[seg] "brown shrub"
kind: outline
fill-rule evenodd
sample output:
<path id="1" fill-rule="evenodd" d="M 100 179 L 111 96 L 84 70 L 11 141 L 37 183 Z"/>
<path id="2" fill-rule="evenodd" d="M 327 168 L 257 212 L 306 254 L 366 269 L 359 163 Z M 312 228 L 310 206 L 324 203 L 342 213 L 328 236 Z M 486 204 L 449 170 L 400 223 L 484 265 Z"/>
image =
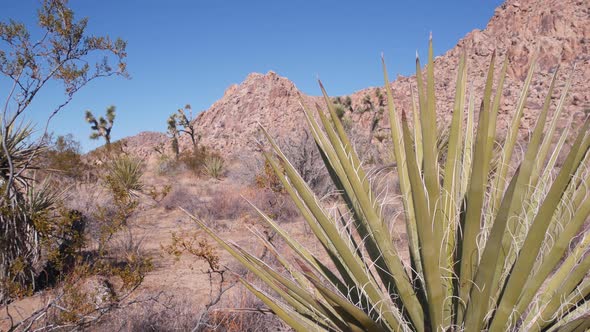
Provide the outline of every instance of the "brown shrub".
<path id="1" fill-rule="evenodd" d="M 191 151 L 186 151 L 180 154 L 179 160 L 187 169 L 191 171 L 195 174 L 200 176 L 206 174 L 207 162 L 213 158 L 224 160 L 217 152 L 211 150 L 204 146 L 200 146 Z"/>
<path id="2" fill-rule="evenodd" d="M 255 183 L 256 187 L 265 190 L 269 190 L 273 192 L 281 193 L 286 192 L 281 181 L 276 174 L 268 160 L 264 160 L 264 166 L 258 172 L 255 177 Z"/>
<path id="3" fill-rule="evenodd" d="M 257 298 L 245 290 L 240 290 L 237 294 L 224 301 L 223 308 L 212 309 L 205 311 L 191 299 L 185 296 L 164 296 L 160 294 L 148 294 L 141 297 L 149 300 L 139 299 L 138 303 L 112 314 L 96 327 L 101 330 L 110 331 L 125 331 L 132 332 L 155 331 L 161 332 L 184 331 L 225 331 L 229 332 L 248 331 L 285 331 L 289 330 L 275 315 L 271 314 Z"/>
<path id="4" fill-rule="evenodd" d="M 43 171 L 44 170 L 59 176 L 77 180 L 81 180 L 87 178 L 88 174 L 91 170 L 91 167 L 85 163 L 82 159 L 80 143 L 74 139 L 72 135 L 69 134 L 64 136 L 59 136 L 54 139 L 51 135 L 45 138 L 48 144 L 48 149 L 43 151 L 40 157 Z"/>
<path id="5" fill-rule="evenodd" d="M 245 190 L 243 194 L 246 199 L 259 209 L 266 213 L 270 217 L 276 221 L 285 222 L 293 221 L 299 214 L 299 213 L 295 205 L 288 195 L 280 192 L 276 192 L 267 188 L 263 188 L 259 189 L 251 189 Z M 250 215 L 253 217 L 259 217 L 253 207 L 248 206 L 250 210 Z"/>
<path id="6" fill-rule="evenodd" d="M 308 185 L 316 195 L 322 197 L 334 191 L 335 187 L 332 182 L 323 161 L 320 151 L 317 146 L 313 137 L 308 130 L 304 130 L 297 139 L 290 138 L 284 141 L 279 143 L 284 153 L 297 172 Z"/>
<path id="7" fill-rule="evenodd" d="M 203 217 L 209 220 L 233 220 L 238 219 L 250 213 L 251 208 L 241 195 L 241 193 L 235 188 L 225 187 L 223 188 L 216 188 L 211 190 L 209 200 L 203 205 L 203 209 L 200 211 L 202 216 Z"/>
<path id="8" fill-rule="evenodd" d="M 127 143 L 123 140 L 117 140 L 119 141 L 112 142 L 108 148 L 106 145 L 101 146 L 90 152 L 85 155 L 84 159 L 91 163 L 95 165 L 102 165 L 107 164 L 113 160 L 121 156 L 126 155 Z"/>
<path id="9" fill-rule="evenodd" d="M 264 164 L 263 158 L 259 155 L 255 155 L 243 153 L 238 155 L 232 160 L 227 163 L 227 177 L 230 182 L 241 185 L 255 185 L 255 180 L 256 176 L 262 168 Z"/>
<path id="10" fill-rule="evenodd" d="M 174 159 L 174 158 L 164 154 L 158 156 L 155 170 L 158 175 L 165 176 L 176 176 L 179 170 L 179 165 L 178 160 Z"/>
<path id="11" fill-rule="evenodd" d="M 184 296 L 178 297 L 169 296 L 165 297 L 160 294 L 146 294 L 137 303 L 115 313 L 97 327 L 101 330 L 108 331 L 125 331 L 132 332 L 155 331 L 163 332 L 182 331 L 191 331 L 198 323 L 200 315 L 200 311 L 193 301 Z"/>
<path id="12" fill-rule="evenodd" d="M 243 287 L 239 287 L 237 291 L 224 301 L 225 307 L 216 308 L 211 310 L 204 315 L 200 325 L 198 327 L 197 331 L 221 331 L 230 332 L 253 331 L 283 331 L 288 330 L 278 317 L 271 313 L 263 303 L 250 292 Z"/>
<path id="13" fill-rule="evenodd" d="M 191 192 L 185 187 L 178 186 L 172 188 L 170 192 L 160 201 L 160 205 L 164 207 L 167 210 L 172 210 L 178 208 L 182 208 L 192 213 L 196 213 L 201 211 L 203 205 L 203 201 L 195 194 Z"/>

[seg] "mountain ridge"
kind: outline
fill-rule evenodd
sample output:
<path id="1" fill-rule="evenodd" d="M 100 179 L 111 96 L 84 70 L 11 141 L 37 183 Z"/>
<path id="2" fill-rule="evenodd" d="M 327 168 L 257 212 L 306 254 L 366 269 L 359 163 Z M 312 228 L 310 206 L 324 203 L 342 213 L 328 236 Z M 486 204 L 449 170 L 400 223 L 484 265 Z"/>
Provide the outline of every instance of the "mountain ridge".
<path id="1" fill-rule="evenodd" d="M 497 8 L 493 16 L 483 30 L 474 29 L 459 41 L 456 46 L 434 60 L 435 72 L 438 120 L 444 123 L 449 121 L 453 100 L 457 66 L 461 52 L 466 51 L 468 56 L 468 80 L 475 91 L 482 91 L 491 54 L 495 50 L 497 55 L 496 72 L 500 73 L 501 61 L 507 58 L 509 62 L 502 102 L 498 117 L 499 136 L 504 135 L 514 109 L 533 54 L 537 50 L 537 68 L 532 82 L 524 116 L 519 129 L 523 136 L 535 125 L 532 121 L 541 108 L 550 78 L 558 65 L 562 66 L 552 102 L 554 107 L 573 64 L 578 65 L 572 75 L 572 85 L 559 126 L 563 128 L 570 118 L 583 118 L 590 107 L 588 92 L 590 85 L 586 78 L 590 76 L 590 3 L 576 0 L 509 0 Z M 294 83 L 272 71 L 265 74 L 250 73 L 242 83 L 229 86 L 222 97 L 209 108 L 196 117 L 196 127 L 203 144 L 227 156 L 251 153 L 257 149 L 256 143 L 260 136 L 258 126 L 264 126 L 273 137 L 295 138 L 306 126 L 298 95 L 302 96 L 304 103 L 313 109 L 315 104 L 324 105 L 323 97 L 305 95 L 299 91 Z M 378 97 L 377 86 L 360 90 L 349 95 L 354 112 L 348 111 L 344 115 L 363 132 L 378 132 L 388 126 L 387 112 L 379 111 L 383 106 Z M 414 76 L 401 76 L 390 84 L 397 109 L 409 109 L 411 104 L 411 87 L 416 90 L 416 81 Z M 189 143 L 187 138 L 183 138 L 180 145 L 186 148 Z M 378 123 L 375 129 L 371 129 L 377 117 Z M 135 140 L 135 136 L 125 139 L 129 141 Z M 476 95 L 476 103 L 482 98 Z"/>

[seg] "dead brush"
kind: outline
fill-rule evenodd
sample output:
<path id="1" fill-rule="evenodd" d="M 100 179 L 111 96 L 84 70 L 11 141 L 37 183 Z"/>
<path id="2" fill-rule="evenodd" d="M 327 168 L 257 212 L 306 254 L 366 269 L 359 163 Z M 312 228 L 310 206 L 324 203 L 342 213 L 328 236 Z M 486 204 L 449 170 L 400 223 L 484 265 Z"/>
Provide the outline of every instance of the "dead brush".
<path id="1" fill-rule="evenodd" d="M 254 331 L 287 331 L 287 327 L 274 315 L 267 309 L 263 302 L 256 298 L 253 294 L 242 287 L 238 287 L 235 291 L 220 304 L 221 308 L 212 309 L 204 318 L 198 331 L 208 332 L 219 331 L 231 332 Z"/>
<path id="2" fill-rule="evenodd" d="M 201 212 L 204 218 L 212 221 L 227 220 L 237 220 L 250 213 L 251 208 L 243 198 L 240 192 L 235 188 L 227 186 L 211 189 L 209 197 L 203 206 Z"/>

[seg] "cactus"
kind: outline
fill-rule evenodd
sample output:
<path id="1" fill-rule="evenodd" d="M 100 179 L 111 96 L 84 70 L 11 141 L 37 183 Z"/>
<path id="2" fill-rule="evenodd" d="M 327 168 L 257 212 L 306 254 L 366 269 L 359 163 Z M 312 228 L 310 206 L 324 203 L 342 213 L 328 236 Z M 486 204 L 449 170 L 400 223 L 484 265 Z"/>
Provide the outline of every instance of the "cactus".
<path id="1" fill-rule="evenodd" d="M 414 116 L 396 110 L 384 60 L 383 68 L 393 150 L 396 162 L 408 240 L 407 248 L 396 247 L 391 230 L 393 221 L 383 216 L 378 195 L 372 191 L 371 183 L 378 180 L 366 173 L 343 128 L 334 106 L 321 84 L 329 116 L 320 108 L 316 115 L 304 105 L 305 115 L 326 166 L 339 191 L 346 210 L 336 214 L 330 213 L 305 183 L 267 132 L 263 131 L 272 145 L 272 152 L 264 152 L 265 156 L 327 254 L 321 256 L 296 241 L 279 224 L 257 209 L 260 216 L 289 246 L 293 254 L 284 255 L 262 236 L 257 237 L 275 256 L 280 268 L 274 269 L 233 242 L 222 239 L 199 218 L 192 216 L 198 225 L 263 282 L 272 292 L 263 291 L 249 280 L 241 279 L 242 283 L 296 331 L 585 331 L 589 328 L 590 266 L 590 234 L 581 232 L 590 212 L 590 197 L 586 194 L 589 178 L 586 167 L 590 159 L 590 119 L 583 124 L 555 177 L 551 173 L 567 136 L 566 130 L 555 146 L 552 140 L 571 79 L 565 85 L 550 126 L 544 131 L 557 75 L 555 71 L 530 141 L 519 167 L 512 168 L 518 129 L 535 65 L 533 61 L 497 164 L 493 160 L 496 124 L 507 66 L 505 60 L 494 90 L 495 52 L 491 59 L 475 133 L 473 91 L 466 103 L 467 77 L 466 54 L 461 55 L 458 66 L 454 106 L 447 143 L 441 145 L 447 158 L 440 160 L 436 142 L 441 140 L 437 129 L 433 51 L 430 43 L 427 70 L 423 80 L 420 63 L 416 60 L 418 104 L 412 107 Z M 402 260 L 399 250 L 409 250 L 409 263 Z M 409 120 L 413 116 L 417 121 L 410 130 Z"/>
<path id="2" fill-rule="evenodd" d="M 113 126 L 116 113 L 115 112 L 115 106 L 111 106 L 107 108 L 105 117 L 100 116 L 97 120 L 91 111 L 87 110 L 85 116 L 85 120 L 90 124 L 93 131 L 90 136 L 90 138 L 95 140 L 103 137 L 105 140 L 107 148 L 110 148 L 111 140 L 111 131 Z"/>

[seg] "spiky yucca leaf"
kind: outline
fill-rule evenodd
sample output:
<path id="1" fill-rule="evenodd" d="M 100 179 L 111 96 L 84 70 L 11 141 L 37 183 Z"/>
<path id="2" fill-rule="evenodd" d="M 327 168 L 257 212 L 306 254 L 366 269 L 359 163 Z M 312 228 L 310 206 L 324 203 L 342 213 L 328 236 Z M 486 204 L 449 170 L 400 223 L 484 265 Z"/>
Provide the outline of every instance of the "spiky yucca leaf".
<path id="1" fill-rule="evenodd" d="M 0 266 L 0 300 L 3 304 L 16 296 L 26 294 L 33 289 L 35 277 L 35 267 L 41 255 L 39 243 L 40 237 L 39 222 L 50 209 L 55 201 L 57 195 L 51 191 L 45 182 L 37 187 L 33 178 L 33 172 L 36 168 L 32 164 L 36 155 L 46 148 L 43 142 L 36 142 L 32 141 L 33 127 L 29 125 L 19 125 L 14 124 L 0 127 Z"/>
<path id="2" fill-rule="evenodd" d="M 218 179 L 222 176 L 224 169 L 224 161 L 222 157 L 214 155 L 215 156 L 210 156 L 205 159 L 205 165 L 204 165 L 206 173 L 213 178 Z"/>
<path id="3" fill-rule="evenodd" d="M 125 192 L 131 195 L 137 195 L 138 192 L 142 190 L 143 184 L 141 179 L 143 175 L 143 161 L 124 155 L 113 160 L 108 170 L 107 178 L 111 180 Z"/>
<path id="4" fill-rule="evenodd" d="M 417 58 L 417 108 L 413 100 L 411 117 L 396 109 L 386 70 L 383 64 L 394 156 L 399 179 L 410 257 L 408 262 L 401 259 L 390 230 L 393 222 L 382 215 L 380 200 L 371 188 L 368 176 L 343 129 L 336 109 L 320 82 L 327 109 L 317 107 L 316 115 L 302 102 L 305 116 L 329 173 L 340 193 L 342 206 L 348 213 L 330 214 L 264 129 L 272 148 L 265 156 L 325 251 L 325 255 L 311 251 L 294 239 L 279 225 L 258 209 L 261 219 L 282 237 L 293 252 L 293 261 L 283 256 L 263 237 L 257 236 L 287 272 L 282 275 L 240 247 L 221 238 L 196 217 L 196 222 L 227 250 L 272 289 L 273 294 L 265 293 L 244 280 L 246 286 L 288 324 L 299 331 L 318 330 L 356 331 L 493 331 L 516 330 L 582 331 L 587 325 L 590 279 L 586 277 L 590 262 L 590 236 L 586 235 L 568 252 L 572 239 L 578 235 L 590 212 L 590 199 L 586 197 L 588 150 L 590 146 L 589 120 L 582 126 L 572 147 L 554 179 L 548 174 L 555 165 L 559 151 L 550 149 L 565 96 L 561 98 L 549 129 L 545 132 L 555 76 L 521 164 L 517 165 L 513 158 L 518 128 L 533 73 L 534 61 L 531 66 L 506 139 L 498 149 L 496 124 L 508 62 L 504 62 L 498 78 L 494 79 L 496 54 L 492 56 L 477 121 L 474 110 L 476 92 L 470 91 L 467 101 L 467 56 L 463 54 L 459 62 L 452 119 L 445 148 L 437 147 L 438 138 L 433 51 L 431 41 L 425 79 Z M 566 139 L 563 133 L 555 148 L 562 149 Z M 498 159 L 492 156 L 495 150 L 501 151 Z"/>

